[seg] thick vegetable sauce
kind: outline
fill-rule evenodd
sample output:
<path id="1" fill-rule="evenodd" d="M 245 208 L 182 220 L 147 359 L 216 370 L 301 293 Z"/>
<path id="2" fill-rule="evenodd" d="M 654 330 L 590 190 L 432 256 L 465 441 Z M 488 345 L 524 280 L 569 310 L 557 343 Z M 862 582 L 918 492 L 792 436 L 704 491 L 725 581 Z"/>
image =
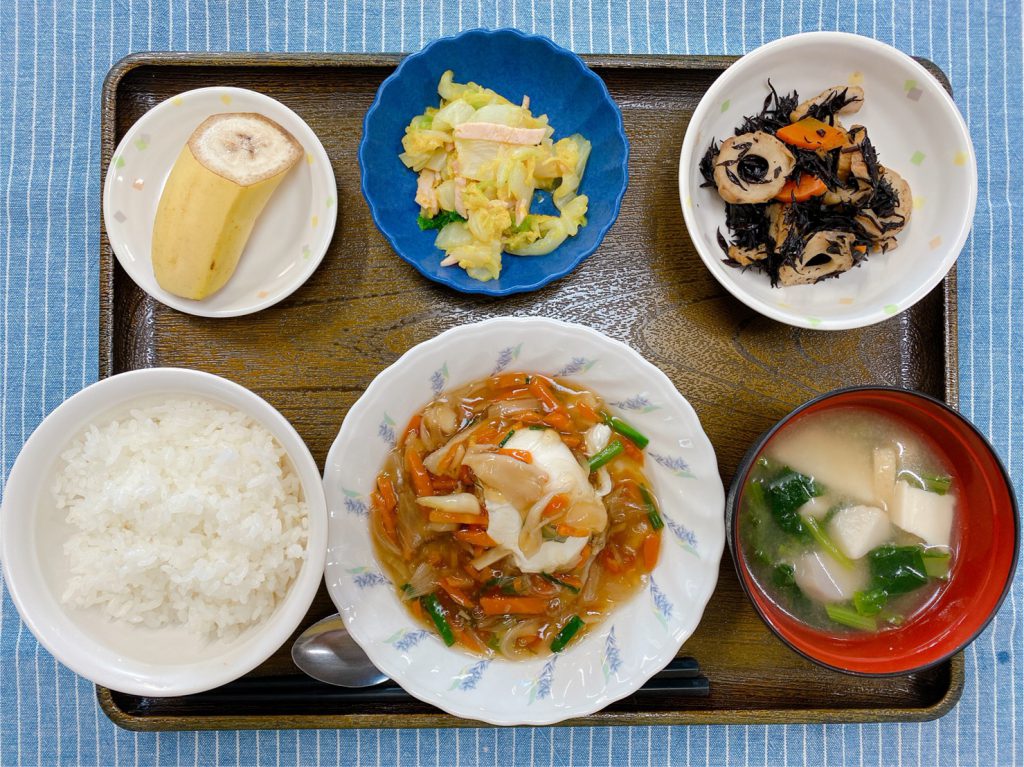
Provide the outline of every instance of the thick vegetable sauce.
<path id="1" fill-rule="evenodd" d="M 646 437 L 608 412 L 597 395 L 563 380 L 525 373 L 505 373 L 442 395 L 417 413 L 400 435 L 379 476 L 372 498 L 371 528 L 378 557 L 412 615 L 444 640 L 479 654 L 521 658 L 555 652 L 576 641 L 644 583 L 659 557 L 663 523 L 643 469 Z"/>

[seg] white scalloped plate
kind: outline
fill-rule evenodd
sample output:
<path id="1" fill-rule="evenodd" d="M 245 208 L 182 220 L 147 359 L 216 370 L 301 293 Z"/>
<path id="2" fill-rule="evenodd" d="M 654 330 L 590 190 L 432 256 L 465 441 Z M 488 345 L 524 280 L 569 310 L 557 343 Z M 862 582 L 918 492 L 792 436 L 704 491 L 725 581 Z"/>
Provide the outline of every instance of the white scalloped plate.
<path id="1" fill-rule="evenodd" d="M 237 316 L 257 312 L 282 300 L 299 288 L 318 267 L 333 237 L 337 213 L 337 186 L 331 163 L 321 142 L 299 115 L 271 97 L 242 88 L 216 86 L 188 91 L 167 99 L 148 111 L 129 129 L 115 151 L 105 178 L 103 203 L 104 223 L 110 243 L 121 265 L 136 284 L 161 303 L 188 314 L 211 317 Z M 227 112 L 257 112 L 274 120 L 291 133 L 303 147 L 306 155 L 281 183 L 257 221 L 234 274 L 220 291 L 200 301 L 182 298 L 163 290 L 156 281 L 151 260 L 151 240 L 157 206 L 170 170 L 194 129 L 210 115 Z"/>
<path id="2" fill-rule="evenodd" d="M 582 326 L 545 318 L 503 318 L 457 327 L 413 348 L 375 379 L 347 415 L 327 458 L 324 479 L 330 519 L 326 578 L 328 590 L 349 631 L 379 669 L 400 683 L 409 693 L 456 716 L 502 725 L 549 724 L 592 713 L 638 689 L 647 679 L 665 666 L 695 629 L 716 584 L 724 543 L 724 495 L 714 451 L 694 411 L 665 375 L 629 347 Z M 560 654 L 529 661 L 488 660 L 448 647 L 413 621 L 376 561 L 368 529 L 368 494 L 401 425 L 438 393 L 504 370 L 518 370 L 565 376 L 591 388 L 649 438 L 646 471 L 661 504 L 666 526 L 661 556 L 648 587 L 620 606 L 604 623 Z"/>
<path id="3" fill-rule="evenodd" d="M 904 53 L 871 38 L 840 32 L 808 32 L 775 40 L 738 59 L 707 89 L 689 123 L 680 154 L 679 189 L 687 229 L 706 267 L 734 297 L 765 316 L 798 327 L 837 331 L 879 323 L 907 309 L 930 292 L 951 269 L 971 229 L 977 193 L 977 168 L 969 132 L 952 98 L 926 69 Z M 745 115 L 758 112 L 767 93 L 769 80 L 779 93 L 797 90 L 802 98 L 810 98 L 831 85 L 861 85 L 866 93 L 862 110 L 846 119 L 846 125 L 864 124 L 881 160 L 909 181 L 915 206 L 908 227 L 897 236 L 898 248 L 889 252 L 872 254 L 860 267 L 815 285 L 772 288 L 764 273 L 727 266 L 715 236 L 718 230 L 727 235 L 724 204 L 714 188 L 703 188 L 698 163 L 713 138 L 720 141 L 732 134 Z"/>

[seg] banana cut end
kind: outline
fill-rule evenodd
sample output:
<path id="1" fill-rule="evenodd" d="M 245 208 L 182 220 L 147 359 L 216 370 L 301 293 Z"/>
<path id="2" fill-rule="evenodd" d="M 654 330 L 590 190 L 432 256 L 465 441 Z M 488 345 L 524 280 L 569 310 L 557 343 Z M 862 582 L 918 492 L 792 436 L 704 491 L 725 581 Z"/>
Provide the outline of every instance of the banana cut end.
<path id="1" fill-rule="evenodd" d="M 303 154 L 303 149 L 298 140 L 276 122 L 259 113 L 223 113 L 211 116 L 198 126 L 188 141 L 189 148 L 198 162 L 212 172 L 241 186 L 251 186 L 288 170 L 296 164 Z"/>

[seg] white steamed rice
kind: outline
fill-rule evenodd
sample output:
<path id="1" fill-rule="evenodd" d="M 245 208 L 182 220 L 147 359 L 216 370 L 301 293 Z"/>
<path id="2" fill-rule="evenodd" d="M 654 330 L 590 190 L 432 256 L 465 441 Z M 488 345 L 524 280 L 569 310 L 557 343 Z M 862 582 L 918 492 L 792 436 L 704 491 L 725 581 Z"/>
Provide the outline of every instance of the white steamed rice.
<path id="1" fill-rule="evenodd" d="M 109 619 L 156 628 L 176 624 L 199 636 L 231 638 L 272 613 L 296 577 L 305 558 L 308 518 L 300 481 L 285 452 L 269 431 L 245 414 L 205 401 L 181 398 L 137 410 L 102 427 L 89 426 L 62 455 L 62 465 L 53 484 L 54 499 L 74 531 L 63 547 L 70 573 L 62 598 L 65 603 L 81 608 L 98 608 Z"/>

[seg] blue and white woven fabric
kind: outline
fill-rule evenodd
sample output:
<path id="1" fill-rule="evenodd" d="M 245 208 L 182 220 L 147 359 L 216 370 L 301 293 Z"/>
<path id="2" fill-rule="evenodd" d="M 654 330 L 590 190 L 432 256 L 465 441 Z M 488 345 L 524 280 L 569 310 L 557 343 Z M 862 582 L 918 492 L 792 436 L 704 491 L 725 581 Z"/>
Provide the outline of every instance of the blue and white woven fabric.
<path id="1" fill-rule="evenodd" d="M 548 35 L 576 52 L 739 54 L 780 36 L 806 30 L 837 29 L 866 34 L 934 62 L 948 74 L 977 149 L 980 189 L 974 228 L 959 263 L 961 410 L 992 438 L 1018 487 L 1024 487 L 1024 266 L 1021 259 L 1024 200 L 1021 0 L 600 0 L 499 2 L 312 0 L 3 0 L 0 28 L 0 471 L 4 480 L 25 439 L 50 409 L 97 377 L 97 301 L 100 206 L 100 90 L 109 66 L 127 53 L 146 50 L 333 51 L 412 51 L 433 38 L 476 26 L 511 26 Z M 115 728 L 98 709 L 92 685 L 59 666 L 23 626 L 5 591 L 0 602 L 0 764 L 476 764 L 636 764 L 1023 765 L 1024 757 L 1024 571 L 1018 570 L 1012 593 L 994 622 L 966 653 L 967 686 L 957 708 L 938 722 L 921 724 L 625 728 L 486 729 L 134 734 Z"/>

